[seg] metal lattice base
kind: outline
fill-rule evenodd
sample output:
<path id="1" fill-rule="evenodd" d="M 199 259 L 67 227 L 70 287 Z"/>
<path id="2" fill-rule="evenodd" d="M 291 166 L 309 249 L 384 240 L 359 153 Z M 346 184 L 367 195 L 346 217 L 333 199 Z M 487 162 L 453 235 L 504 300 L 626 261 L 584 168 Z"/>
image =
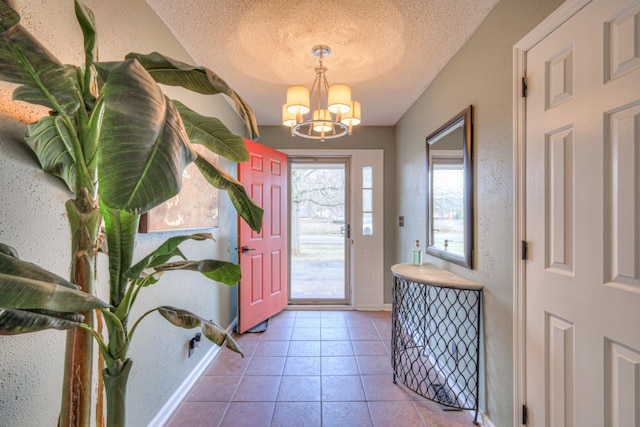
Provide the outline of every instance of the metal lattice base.
<path id="1" fill-rule="evenodd" d="M 452 409 L 475 410 L 475 423 L 478 416 L 480 313 L 481 301 L 481 290 L 453 288 L 414 282 L 394 275 L 392 329 L 392 359 L 394 374 L 394 382 L 399 380 L 409 389 L 426 398 Z"/>

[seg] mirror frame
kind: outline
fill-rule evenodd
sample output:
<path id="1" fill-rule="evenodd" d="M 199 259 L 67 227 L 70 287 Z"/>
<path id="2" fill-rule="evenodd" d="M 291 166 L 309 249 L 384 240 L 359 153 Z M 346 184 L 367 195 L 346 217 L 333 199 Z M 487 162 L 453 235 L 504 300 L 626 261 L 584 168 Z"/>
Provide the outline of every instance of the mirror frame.
<path id="1" fill-rule="evenodd" d="M 473 270 L 474 238 L 474 183 L 473 160 L 473 109 L 471 105 L 465 109 L 435 131 L 426 137 L 427 172 L 426 177 L 427 199 L 427 240 L 426 253 Z M 460 255 L 449 252 L 433 246 L 433 221 L 431 209 L 432 199 L 432 168 L 429 149 L 430 145 L 441 139 L 457 128 L 462 123 L 463 130 L 463 158 L 464 200 L 463 204 L 464 214 L 464 254 Z"/>

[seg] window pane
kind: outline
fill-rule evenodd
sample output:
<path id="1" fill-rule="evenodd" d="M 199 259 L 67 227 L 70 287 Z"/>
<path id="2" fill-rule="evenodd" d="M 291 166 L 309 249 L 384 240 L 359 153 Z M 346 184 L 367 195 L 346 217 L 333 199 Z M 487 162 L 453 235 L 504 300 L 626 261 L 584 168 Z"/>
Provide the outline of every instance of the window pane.
<path id="1" fill-rule="evenodd" d="M 366 236 L 373 234 L 373 223 L 372 219 L 373 201 L 373 168 L 370 166 L 366 166 L 362 168 L 362 176 L 363 180 L 362 189 L 362 234 Z"/>
<path id="2" fill-rule="evenodd" d="M 363 235 L 373 235 L 373 222 L 372 213 L 370 212 L 366 212 L 364 213 L 363 214 L 363 226 L 362 231 Z"/>
<path id="3" fill-rule="evenodd" d="M 364 167 L 363 168 L 363 188 L 371 188 L 373 187 L 372 180 L 372 167 L 368 166 Z"/>
<path id="4" fill-rule="evenodd" d="M 370 212 L 372 211 L 373 191 L 374 190 L 368 189 L 363 189 L 363 211 L 366 212 Z"/>

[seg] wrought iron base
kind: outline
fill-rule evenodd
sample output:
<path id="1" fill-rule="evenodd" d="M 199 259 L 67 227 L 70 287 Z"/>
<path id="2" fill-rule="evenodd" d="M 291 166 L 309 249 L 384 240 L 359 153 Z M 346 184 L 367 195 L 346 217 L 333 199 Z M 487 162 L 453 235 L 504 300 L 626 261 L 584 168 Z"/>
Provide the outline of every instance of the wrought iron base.
<path id="1" fill-rule="evenodd" d="M 482 290 L 421 283 L 409 280 L 394 274 L 393 291 L 392 336 L 392 362 L 394 374 L 393 381 L 399 381 L 412 391 L 449 409 L 466 410 L 475 410 L 474 424 L 478 424 L 479 356 L 481 302 Z"/>

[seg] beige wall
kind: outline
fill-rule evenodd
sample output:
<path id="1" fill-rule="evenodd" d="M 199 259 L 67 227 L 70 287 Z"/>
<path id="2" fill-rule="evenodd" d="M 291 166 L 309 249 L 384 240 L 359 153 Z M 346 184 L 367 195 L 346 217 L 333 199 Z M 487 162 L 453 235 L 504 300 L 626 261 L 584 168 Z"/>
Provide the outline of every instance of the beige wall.
<path id="1" fill-rule="evenodd" d="M 22 258 L 39 264 L 63 276 L 68 276 L 70 237 L 63 204 L 70 196 L 59 182 L 39 169 L 36 161 L 22 141 L 26 133 L 25 124 L 5 118 L 20 108 L 14 105 L 0 115 L 0 207 L 0 242 L 14 246 Z M 0 426 L 55 426 L 59 410 L 64 351 L 65 332 L 47 331 L 42 333 L 0 338 Z M 192 359 L 186 357 L 186 344 L 196 331 L 174 328 L 157 314 L 148 317 L 138 328 L 129 355 L 134 360 L 127 397 L 127 425 L 144 426 L 148 423 L 212 346 L 205 342 Z M 155 50 L 186 62 L 192 61 L 143 0 L 93 0 L 86 2 L 95 13 L 97 24 L 100 61 L 118 60 L 131 51 L 147 53 Z M 187 309 L 227 327 L 236 315 L 236 289 L 206 280 L 196 273 L 176 273 L 165 277 L 156 285 L 142 291 L 131 317 L 134 321 L 145 311 L 159 305 L 172 305 Z M 81 33 L 76 23 L 71 0 L 16 0 L 23 19 L 22 23 L 64 63 L 79 64 L 83 58 Z M 210 230 L 218 242 L 186 244 L 185 254 L 197 259 L 210 258 L 237 260 L 235 253 L 229 253 L 226 247 L 236 248 L 237 217 L 225 193 L 221 193 L 219 227 Z M 243 126 L 227 102 L 221 98 L 180 93 L 180 100 L 202 113 L 218 117 L 237 133 L 243 132 Z M 136 245 L 136 257 L 140 258 L 174 233 L 140 235 Z M 108 299 L 105 259 L 100 258 L 99 291 L 103 299 Z M 7 99 L 8 87 L 0 84 L 0 98 Z M 236 169 L 234 164 L 225 161 L 224 166 L 235 175 Z M 168 88 L 167 94 L 178 98 L 179 89 Z"/>
<path id="2" fill-rule="evenodd" d="M 512 280 L 513 244 L 512 221 L 513 210 L 512 179 L 512 46 L 563 2 L 559 0 L 502 0 L 457 54 L 456 54 L 396 126 L 396 154 L 397 215 L 405 215 L 405 228 L 397 228 L 397 244 L 396 257 L 398 261 L 406 259 L 406 252 L 414 239 L 426 239 L 425 142 L 425 137 L 470 104 L 474 106 L 475 170 L 476 188 L 475 201 L 475 269 L 471 271 L 429 256 L 424 259 L 484 285 L 484 351 L 486 356 L 481 368 L 486 380 L 481 386 L 481 405 L 497 427 L 513 425 L 512 324 L 513 307 Z"/>

